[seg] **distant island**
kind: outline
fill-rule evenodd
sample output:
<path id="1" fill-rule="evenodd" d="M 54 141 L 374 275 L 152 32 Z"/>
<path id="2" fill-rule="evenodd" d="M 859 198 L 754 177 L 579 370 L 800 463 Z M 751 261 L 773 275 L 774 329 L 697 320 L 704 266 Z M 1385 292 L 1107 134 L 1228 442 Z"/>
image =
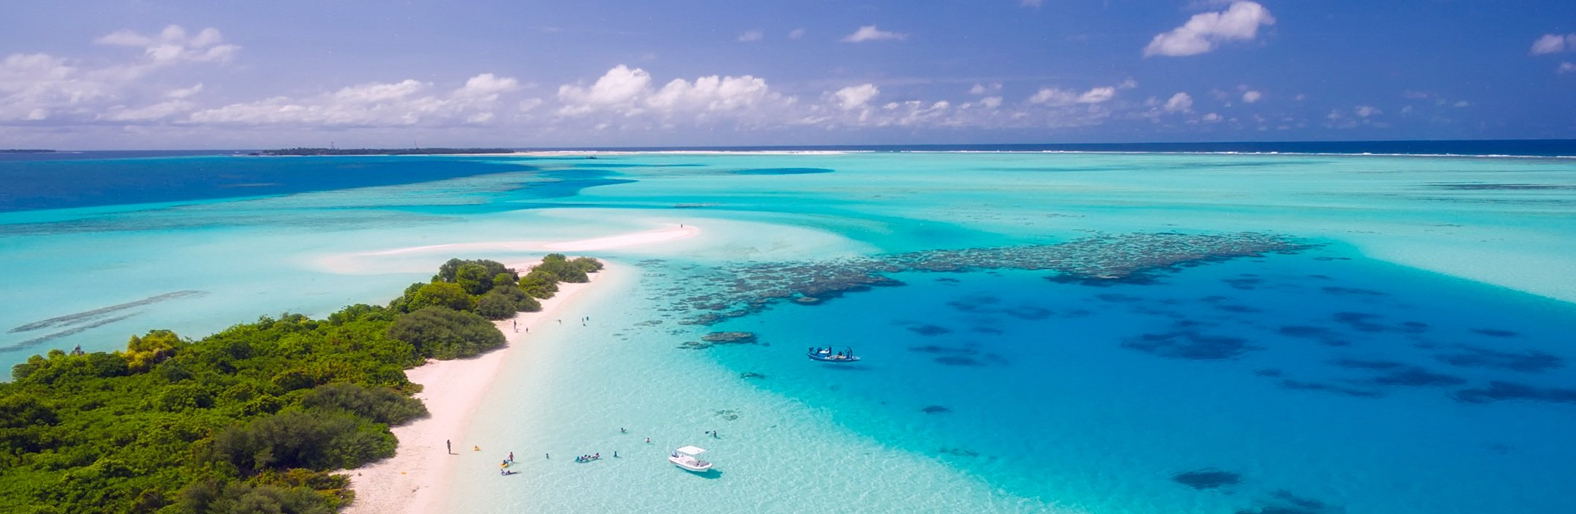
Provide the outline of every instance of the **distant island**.
<path id="1" fill-rule="evenodd" d="M 514 149 L 496 148 L 417 148 L 395 149 L 364 149 L 310 148 L 291 148 L 289 149 L 267 150 L 252 153 L 248 155 L 273 156 L 346 156 L 369 155 L 434 155 L 515 153 Z"/>
<path id="2" fill-rule="evenodd" d="M 0 149 L 0 154 L 15 154 L 38 153 L 55 153 L 57 150 L 45 149 Z"/>

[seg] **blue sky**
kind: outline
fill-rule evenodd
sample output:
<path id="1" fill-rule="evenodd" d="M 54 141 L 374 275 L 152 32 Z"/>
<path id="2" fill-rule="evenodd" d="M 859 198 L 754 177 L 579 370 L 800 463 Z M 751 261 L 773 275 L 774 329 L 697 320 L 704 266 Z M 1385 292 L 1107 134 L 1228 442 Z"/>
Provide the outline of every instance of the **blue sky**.
<path id="1" fill-rule="evenodd" d="M 512 146 L 859 144 L 1535 138 L 1576 138 L 1576 3 L 1568 0 L 1476 1 L 1456 0 L 1316 1 L 1142 0 L 712 1 L 581 0 L 573 2 L 335 1 L 199 2 L 9 0 L 0 19 L 0 147 L 107 148 L 260 148 L 284 146 Z"/>

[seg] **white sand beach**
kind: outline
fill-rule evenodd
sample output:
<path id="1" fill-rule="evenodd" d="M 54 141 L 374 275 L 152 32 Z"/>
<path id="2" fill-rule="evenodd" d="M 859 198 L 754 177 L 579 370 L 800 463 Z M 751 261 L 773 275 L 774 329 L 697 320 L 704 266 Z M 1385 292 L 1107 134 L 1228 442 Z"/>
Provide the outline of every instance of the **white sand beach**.
<path id="1" fill-rule="evenodd" d="M 676 224 L 657 229 L 582 240 L 564 241 L 490 241 L 417 246 L 365 252 L 329 255 L 317 259 L 317 264 L 330 272 L 344 274 L 372 274 L 398 272 L 429 272 L 430 264 L 423 262 L 396 260 L 394 258 L 437 254 L 450 256 L 462 253 L 492 252 L 515 253 L 596 251 L 675 241 L 696 236 L 701 231 L 694 226 Z"/>
<path id="2" fill-rule="evenodd" d="M 391 429 L 400 442 L 395 456 L 348 472 L 357 498 L 345 511 L 351 513 L 415 513 L 432 512 L 433 502 L 442 497 L 443 480 L 458 453 L 472 451 L 473 443 L 459 438 L 512 348 L 531 343 L 530 329 L 553 319 L 554 313 L 601 277 L 619 271 L 612 266 L 590 276 L 593 283 L 575 284 L 561 283 L 558 294 L 543 301 L 541 311 L 520 313 L 510 320 L 502 320 L 495 323 L 506 336 L 506 346 L 471 359 L 442 361 L 432 360 L 406 372 L 410 380 L 423 386 L 423 391 L 414 396 L 423 401 L 431 416 Z M 536 263 L 510 265 L 516 269 L 525 270 Z M 446 443 L 452 446 L 453 456 L 444 454 Z"/>

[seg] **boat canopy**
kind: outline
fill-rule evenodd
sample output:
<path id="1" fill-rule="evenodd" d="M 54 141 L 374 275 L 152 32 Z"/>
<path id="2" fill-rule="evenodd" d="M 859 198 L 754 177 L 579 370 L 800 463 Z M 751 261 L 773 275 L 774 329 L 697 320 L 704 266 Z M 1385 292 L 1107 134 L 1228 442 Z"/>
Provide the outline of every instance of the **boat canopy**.
<path id="1" fill-rule="evenodd" d="M 686 446 L 677 449 L 676 452 L 693 456 L 706 452 L 706 450 L 698 447 L 692 446 Z"/>

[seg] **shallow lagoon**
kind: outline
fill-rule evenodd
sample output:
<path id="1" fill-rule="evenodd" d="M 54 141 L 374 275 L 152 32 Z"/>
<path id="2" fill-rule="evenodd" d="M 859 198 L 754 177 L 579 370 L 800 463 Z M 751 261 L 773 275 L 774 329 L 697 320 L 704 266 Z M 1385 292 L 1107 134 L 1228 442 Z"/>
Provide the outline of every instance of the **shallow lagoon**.
<path id="1" fill-rule="evenodd" d="M 130 333 L 163 326 L 194 335 L 285 309 L 320 315 L 349 302 L 383 302 L 449 255 L 357 259 L 355 269 L 331 265 L 346 255 L 431 244 L 585 239 L 679 222 L 702 227 L 702 236 L 670 245 L 599 253 L 631 271 L 599 288 L 580 306 L 595 322 L 548 334 L 514 360 L 466 438 L 489 448 L 455 471 L 455 510 L 671 511 L 693 506 L 762 511 L 909 511 L 1238 512 L 1565 512 L 1576 509 L 1562 488 L 1576 480 L 1576 440 L 1560 429 L 1576 421 L 1570 337 L 1576 321 L 1576 165 L 1564 160 L 1383 157 L 1041 154 L 641 155 L 422 159 L 433 167 L 461 161 L 520 170 L 408 184 L 239 198 L 0 213 L 0 264 L 10 270 L 0 330 L 83 312 L 82 323 L 0 334 L 0 350 L 73 328 L 84 329 L 0 354 L 7 365 L 49 348 L 117 349 Z M 905 285 L 853 291 L 813 306 L 785 303 L 710 326 L 679 324 L 697 311 L 674 296 L 716 286 L 706 278 L 750 263 L 814 263 L 907 252 L 1063 243 L 1098 234 L 1229 233 L 1270 233 L 1320 245 L 1306 251 L 1203 263 L 1156 274 L 1154 283 L 1091 284 L 1047 281 L 1050 271 L 901 272 L 889 276 Z M 691 443 L 711 448 L 721 476 L 699 481 L 665 464 L 667 447 Z M 844 370 L 810 363 L 800 349 L 818 344 L 855 347 L 867 360 Z M 491 449 L 567 457 L 526 463 L 524 476 L 496 477 Z M 759 343 L 684 350 L 683 344 L 724 329 L 753 332 Z M 616 448 L 626 457 L 577 466 L 567 456 Z M 94 315 L 92 311 L 184 291 L 201 292 Z M 177 167 L 204 159 L 217 157 L 157 160 L 153 165 Z M 508 260 L 531 252 L 472 255 Z"/>

